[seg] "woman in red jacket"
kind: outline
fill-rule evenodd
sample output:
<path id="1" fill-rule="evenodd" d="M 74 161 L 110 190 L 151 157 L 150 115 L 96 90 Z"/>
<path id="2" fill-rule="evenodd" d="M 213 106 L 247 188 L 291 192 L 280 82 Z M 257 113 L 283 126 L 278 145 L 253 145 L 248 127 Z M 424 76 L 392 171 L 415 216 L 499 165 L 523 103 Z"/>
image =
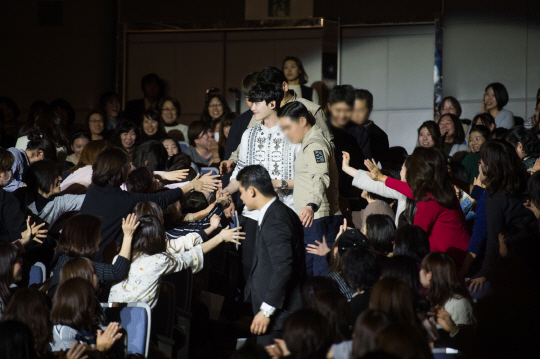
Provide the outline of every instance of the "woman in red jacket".
<path id="1" fill-rule="evenodd" d="M 370 172 L 368 174 L 372 179 L 383 182 L 386 186 L 395 190 L 410 198 L 418 201 L 417 210 L 413 224 L 419 226 L 428 233 L 430 244 L 430 251 L 444 252 L 451 256 L 458 266 L 462 264 L 471 235 L 454 189 L 451 183 L 446 161 L 442 152 L 433 148 L 416 147 L 410 159 L 410 163 L 405 182 L 394 179 L 383 175 L 373 161 L 366 160 L 365 163 Z"/>

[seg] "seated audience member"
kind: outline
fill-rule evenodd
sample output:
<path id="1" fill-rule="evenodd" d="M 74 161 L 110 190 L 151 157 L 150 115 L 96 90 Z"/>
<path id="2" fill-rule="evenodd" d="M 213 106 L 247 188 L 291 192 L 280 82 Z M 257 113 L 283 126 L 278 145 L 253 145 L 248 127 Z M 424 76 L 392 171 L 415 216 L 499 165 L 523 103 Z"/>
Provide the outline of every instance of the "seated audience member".
<path id="1" fill-rule="evenodd" d="M 226 151 L 227 144 L 230 131 L 232 127 L 233 123 L 239 116 L 236 112 L 231 112 L 222 118 L 220 125 L 219 131 L 219 135 L 216 141 L 217 141 L 219 148 L 220 153 L 220 157 L 223 161 L 225 159 Z"/>
<path id="2" fill-rule="evenodd" d="M 19 321 L 13 320 L 7 320 L 0 322 L 0 347 L 2 350 L 3 357 L 11 359 L 12 358 L 34 359 L 38 357 L 35 351 L 31 332 L 27 325 Z"/>
<path id="3" fill-rule="evenodd" d="M 164 84 L 162 79 L 155 73 L 149 73 L 142 77 L 141 82 L 141 89 L 143 93 L 143 98 L 129 101 L 126 104 L 124 112 L 124 117 L 132 121 L 136 121 L 139 126 L 142 119 L 142 115 L 144 111 L 150 108 L 155 109 L 158 102 L 164 93 Z"/>
<path id="4" fill-rule="evenodd" d="M 22 192 L 21 195 L 24 199 L 24 205 L 30 213 L 36 216 L 42 221 L 47 223 L 47 227 L 51 227 L 61 215 L 67 212 L 80 210 L 84 200 L 85 194 L 76 195 L 68 194 L 60 195 L 61 190 L 60 186 L 61 178 L 59 175 L 57 164 L 49 161 L 40 161 L 31 165 L 24 175 L 24 180 L 27 186 L 26 188 L 20 189 L 16 192 Z"/>
<path id="5" fill-rule="evenodd" d="M 99 103 L 99 110 L 104 114 L 105 128 L 106 133 L 113 133 L 120 122 L 121 101 L 119 95 L 114 92 L 110 91 L 104 93 L 100 96 Z M 131 116 L 126 118 L 132 120 Z"/>
<path id="6" fill-rule="evenodd" d="M 210 123 L 202 120 L 198 120 L 190 124 L 188 131 L 188 138 L 190 146 L 186 148 L 183 152 L 189 156 L 194 164 L 196 164 L 199 168 L 211 166 L 214 161 L 211 149 L 212 144 L 214 141 L 213 133 L 211 129 Z"/>
<path id="7" fill-rule="evenodd" d="M 63 161 L 66 155 L 68 146 L 68 141 L 65 136 L 63 130 L 60 117 L 56 113 L 51 110 L 46 110 L 32 123 L 27 123 L 21 128 L 17 142 L 15 147 L 21 150 L 25 150 L 28 146 L 28 142 L 32 140 L 31 136 L 33 135 L 33 139 L 37 141 L 37 138 L 46 138 L 53 142 L 53 143 L 56 148 L 56 152 L 60 160 Z"/>
<path id="8" fill-rule="evenodd" d="M 133 161 L 132 165 L 137 168 L 143 167 L 147 167 L 153 171 L 163 171 L 166 169 L 168 158 L 168 153 L 166 149 L 163 144 L 158 141 L 154 140 L 150 140 L 145 142 L 136 149 L 133 153 L 132 157 Z"/>
<path id="9" fill-rule="evenodd" d="M 76 183 L 88 187 L 91 185 L 92 171 L 92 167 L 98 154 L 105 148 L 109 146 L 108 140 L 94 140 L 87 144 L 83 149 L 78 163 L 67 172 L 68 175 L 64 179 L 60 185 L 62 191 L 66 190 L 70 186 Z"/>
<path id="10" fill-rule="evenodd" d="M 540 98 L 537 98 L 535 106 L 535 113 L 525 121 L 524 126 L 527 129 L 532 131 L 533 132 L 537 132 L 534 130 L 538 130 L 538 126 L 540 118 Z"/>
<path id="11" fill-rule="evenodd" d="M 158 111 L 152 108 L 151 108 L 144 111 L 142 115 L 141 138 L 141 142 L 152 141 L 160 141 L 168 135 L 165 131 L 163 119 Z"/>
<path id="12" fill-rule="evenodd" d="M 499 257 L 499 242 L 498 237 L 504 226 L 514 221 L 523 223 L 532 229 L 538 231 L 538 225 L 534 214 L 523 205 L 527 198 L 527 173 L 523 163 L 510 143 L 498 140 L 492 140 L 485 143 L 480 150 L 481 161 L 480 165 L 485 178 L 482 182 L 488 192 L 485 205 L 486 211 L 487 239 L 484 259 L 480 270 L 470 282 L 470 290 L 476 292 L 479 287 L 481 291 L 484 284 L 490 277 Z"/>
<path id="13" fill-rule="evenodd" d="M 53 340 L 50 344 L 53 352 L 64 350 L 68 350 L 76 341 L 81 342 L 86 344 L 95 351 L 98 351 L 97 355 L 100 356 L 110 350 L 116 340 L 120 339 L 123 334 L 118 332 L 121 328 L 117 322 L 111 322 L 104 332 L 98 327 L 94 316 L 96 306 L 101 305 L 96 301 L 93 284 L 82 278 L 73 278 L 66 281 L 59 287 L 57 292 L 54 297 L 51 314 L 51 318 L 53 323 Z"/>
<path id="14" fill-rule="evenodd" d="M 480 113 L 489 113 L 494 119 L 497 128 L 504 128 L 509 129 L 514 126 L 514 116 L 511 111 L 504 109 L 509 100 L 509 95 L 504 85 L 500 83 L 491 83 L 486 87 Z"/>
<path id="15" fill-rule="evenodd" d="M 490 133 L 488 128 L 482 125 L 473 125 L 470 132 L 469 137 L 469 147 L 471 151 L 464 159 L 462 163 L 465 167 L 469 176 L 469 180 L 470 184 L 474 184 L 474 180 L 479 174 L 479 167 L 478 163 L 480 160 L 480 154 L 479 154 L 481 146 L 490 139 Z"/>
<path id="16" fill-rule="evenodd" d="M 112 137 L 112 144 L 123 149 L 128 153 L 130 153 L 138 146 L 140 142 L 140 138 L 139 129 L 135 123 L 128 120 L 124 120 L 117 125 L 115 129 L 114 134 Z"/>
<path id="17" fill-rule="evenodd" d="M 14 284 L 18 282 L 22 279 L 22 263 L 19 257 L 19 253 L 20 249 L 14 244 L 10 243 L 0 243 L 0 316 L 3 311 L 8 305 L 12 296 L 14 290 L 10 287 Z"/>
<path id="18" fill-rule="evenodd" d="M 65 137 L 70 138 L 71 137 L 73 128 L 72 127 L 76 117 L 75 112 L 72 106 L 69 102 L 64 99 L 59 98 L 52 101 L 49 105 L 50 109 L 51 109 L 59 116 L 61 125 L 62 125 Z"/>
<path id="19" fill-rule="evenodd" d="M 343 259 L 343 266 L 344 276 L 350 287 L 354 289 L 356 293 L 349 302 L 351 310 L 351 323 L 355 323 L 356 320 L 361 313 L 368 308 L 369 300 L 373 286 L 380 276 L 381 266 L 381 262 L 379 256 L 370 248 L 366 245 L 361 245 L 353 249 L 349 250 Z"/>
<path id="20" fill-rule="evenodd" d="M 415 225 L 407 224 L 397 229 L 395 234 L 394 247 L 393 252 L 394 256 L 407 256 L 415 260 L 415 261 L 419 266 L 423 259 L 429 252 L 430 245 L 428 236 L 424 230 L 420 227 Z"/>
<path id="21" fill-rule="evenodd" d="M 441 133 L 438 124 L 433 121 L 425 121 L 418 129 L 418 136 L 417 147 L 419 146 L 429 148 L 433 147 L 441 149 L 442 148 L 441 137 Z"/>
<path id="22" fill-rule="evenodd" d="M 384 163 L 389 160 L 388 156 L 389 144 L 388 137 L 386 133 L 369 118 L 373 109 L 373 95 L 368 90 L 362 89 L 356 89 L 354 92 L 355 99 L 352 117 L 351 120 L 358 125 L 361 125 L 367 128 L 371 156 L 378 162 Z"/>
<path id="23" fill-rule="evenodd" d="M 458 117 L 454 115 L 450 114 L 446 114 L 440 117 L 439 124 L 440 132 L 442 136 L 443 140 L 443 150 L 445 155 L 450 157 L 456 153 L 462 151 L 468 151 L 469 149 L 466 143 L 465 133 L 462 125 Z"/>
<path id="24" fill-rule="evenodd" d="M 62 268 L 66 262 L 73 258 L 84 257 L 92 260 L 95 266 L 95 270 L 101 283 L 109 283 L 123 279 L 129 271 L 133 233 L 137 225 L 136 217 L 131 214 L 126 219 L 122 219 L 122 230 L 124 234 L 121 248 L 118 256 L 113 264 L 107 264 L 95 261 L 94 259 L 99 250 L 98 246 L 100 241 L 101 219 L 94 216 L 82 214 L 78 214 L 69 219 L 65 225 L 58 241 L 57 251 L 53 260 L 54 267 L 48 295 L 52 298 L 56 291 L 59 281 Z"/>
<path id="25" fill-rule="evenodd" d="M 432 252 L 424 258 L 421 265 L 420 278 L 421 284 L 428 289 L 427 298 L 430 302 L 432 306 L 442 306 L 451 316 L 453 321 L 457 324 L 475 324 L 475 319 L 473 313 L 472 300 L 468 291 L 461 283 L 458 276 L 456 267 L 451 257 L 446 254 L 438 252 Z"/>
<path id="26" fill-rule="evenodd" d="M 65 165 L 65 169 L 69 169 L 76 165 L 79 161 L 81 153 L 84 148 L 91 140 L 90 135 L 84 132 L 78 132 L 71 137 L 70 144 L 70 148 L 72 153 L 66 157 Z"/>
<path id="27" fill-rule="evenodd" d="M 166 134 L 177 141 L 187 141 L 188 137 L 188 126 L 179 122 L 181 114 L 181 106 L 178 100 L 174 98 L 169 96 L 164 96 L 159 102 L 157 106 L 158 113 L 160 113 L 164 123 L 164 127 Z"/>
<path id="28" fill-rule="evenodd" d="M 58 283 L 58 287 L 62 285 L 66 281 L 72 278 L 80 277 L 92 283 L 96 292 L 99 290 L 99 284 L 100 279 L 96 272 L 96 265 L 89 259 L 85 257 L 76 257 L 71 259 L 64 263 L 60 272 Z"/>
<path id="29" fill-rule="evenodd" d="M 132 251 L 133 261 L 128 277 L 112 287 L 109 297 L 109 302 L 143 302 L 148 303 L 152 309 L 157 302 L 162 275 L 178 272 L 186 268 L 191 268 L 194 274 L 202 269 L 204 261 L 203 254 L 209 252 L 222 242 L 229 242 L 240 244 L 237 240 L 244 239 L 244 234 L 238 231 L 242 228 L 224 229 L 216 236 L 210 239 L 205 232 L 191 233 L 186 236 L 168 240 L 166 233 L 161 222 L 157 217 L 151 215 L 139 217 L 139 228 L 135 231 Z M 212 229 L 216 229 L 220 219 L 216 217 L 211 225 Z"/>
<path id="30" fill-rule="evenodd" d="M 523 161 L 527 170 L 533 167 L 536 161 L 540 156 L 540 142 L 534 134 L 522 126 L 517 126 L 512 128 L 511 128 L 505 137 L 505 140 L 512 145 L 513 145 L 519 158 Z"/>
<path id="31" fill-rule="evenodd" d="M 471 224 L 474 219 L 475 212 L 474 211 L 474 201 L 467 192 L 470 192 L 469 177 L 467 170 L 464 165 L 459 162 L 452 161 L 448 165 L 451 178 L 456 195 L 459 200 L 461 208 L 466 218 L 467 222 Z"/>
<path id="32" fill-rule="evenodd" d="M 366 218 L 365 234 L 368 239 L 371 246 L 377 253 L 383 256 L 392 256 L 393 244 L 396 228 L 394 221 L 390 216 L 382 214 L 371 214 Z"/>
<path id="33" fill-rule="evenodd" d="M 45 159 L 55 161 L 56 159 L 56 150 L 52 141 L 41 136 L 40 135 L 30 134 L 26 150 L 22 150 L 12 147 L 7 150 L 13 154 L 13 162 L 11 168 L 11 176 L 3 182 L 3 189 L 8 192 L 12 192 L 19 188 L 24 186 L 23 178 L 24 172 L 28 169 L 31 164 Z"/>
<path id="34" fill-rule="evenodd" d="M 482 114 L 477 114 L 473 119 L 471 125 L 472 126 L 477 126 L 481 125 L 487 127 L 491 133 L 493 131 L 496 129 L 495 121 L 493 117 L 488 113 L 480 113 Z"/>
<path id="35" fill-rule="evenodd" d="M 7 321 L 9 320 L 21 322 L 28 326 L 32 334 L 34 348 L 38 358 L 45 358 L 49 357 L 49 344 L 53 339 L 53 325 L 50 316 L 50 301 L 44 293 L 40 293 L 35 289 L 29 288 L 25 288 L 19 290 L 14 294 L 10 303 L 2 314 L 2 321 Z"/>
<path id="36" fill-rule="evenodd" d="M 370 215 L 375 214 L 381 214 L 388 215 L 394 222 L 395 218 L 395 214 L 391 207 L 390 208 L 389 199 L 381 196 L 377 194 L 369 192 L 365 188 L 362 192 L 361 197 L 365 199 L 368 204 L 363 210 L 359 211 L 352 211 L 352 218 L 354 227 L 362 231 L 364 231 L 366 220 Z M 390 173 L 383 170 L 383 172 L 388 174 Z"/>
<path id="37" fill-rule="evenodd" d="M 108 132 L 105 128 L 104 117 L 101 111 L 97 110 L 93 110 L 88 113 L 85 122 L 85 129 L 90 136 L 91 141 L 102 140 L 106 140 L 108 137 Z"/>
<path id="38" fill-rule="evenodd" d="M 316 276 L 307 279 L 302 287 L 302 299 L 303 307 L 308 308 L 313 308 L 315 304 L 315 299 L 319 294 L 327 292 L 337 293 L 341 292 L 336 282 L 331 279 L 327 276 L 324 277 L 320 276 Z"/>
<path id="39" fill-rule="evenodd" d="M 440 116 L 441 117 L 446 114 L 452 114 L 460 118 L 462 113 L 462 109 L 460 104 L 459 102 L 455 97 L 451 96 L 447 96 L 442 99 L 437 109 Z"/>
<path id="40" fill-rule="evenodd" d="M 492 141 L 494 139 L 504 140 L 509 131 L 508 129 L 504 128 L 495 128 L 491 133 L 491 137 Z"/>
<path id="41" fill-rule="evenodd" d="M 28 123 L 35 121 L 43 112 L 49 109 L 49 105 L 44 101 L 40 100 L 36 100 L 31 104 L 28 111 L 28 115 L 26 121 Z"/>
<path id="42" fill-rule="evenodd" d="M 378 349 L 377 348 L 376 339 L 381 331 L 388 327 L 393 323 L 389 316 L 384 311 L 371 309 L 367 309 L 360 315 L 355 323 L 353 337 L 352 350 L 347 357 L 347 355 L 338 357 L 343 359 L 348 358 L 360 359 L 365 357 L 365 355 Z M 336 349 L 334 345 L 333 350 L 334 358 L 338 359 Z"/>
<path id="43" fill-rule="evenodd" d="M 216 189 L 217 181 L 214 176 L 204 175 L 201 179 L 197 178 L 180 188 L 153 194 L 141 194 L 122 191 L 121 186 L 126 181 L 130 168 L 128 156 L 125 152 L 118 148 L 106 148 L 99 153 L 93 166 L 92 181 L 93 185 L 89 188 L 80 211 L 83 213 L 103 217 L 101 232 L 102 240 L 100 244 L 100 252 L 96 257 L 96 261 L 101 262 L 103 249 L 113 241 L 121 242 L 120 232 L 121 219 L 132 211 L 136 204 L 143 201 L 152 201 L 164 208 L 182 198 L 184 194 L 194 189 L 199 191 Z"/>
<path id="44" fill-rule="evenodd" d="M 331 331 L 331 335 L 335 344 L 341 343 L 345 340 L 350 340 L 351 338 L 350 321 L 351 323 L 350 314 L 350 309 L 347 301 L 344 296 L 339 293 L 331 292 L 323 292 L 316 296 L 313 309 L 314 309 L 325 317 L 329 324 Z"/>
<path id="45" fill-rule="evenodd" d="M 200 121 L 204 121 L 210 125 L 213 120 L 220 120 L 227 114 L 231 112 L 230 108 L 225 98 L 222 94 L 212 93 L 206 100 L 203 110 L 200 117 Z"/>
<path id="46" fill-rule="evenodd" d="M 305 99 L 319 105 L 319 96 L 317 90 L 311 87 L 305 85 L 308 81 L 308 76 L 304 69 L 303 65 L 300 59 L 296 57 L 291 56 L 287 56 L 283 61 L 282 66 L 282 70 L 285 75 L 287 79 L 289 89 L 295 92 L 297 96 Z"/>
<path id="47" fill-rule="evenodd" d="M 410 198 L 418 200 L 417 208 L 413 223 L 425 230 L 429 237 L 431 251 L 447 252 L 460 265 L 462 264 L 471 235 L 468 228 L 448 172 L 448 167 L 443 154 L 438 150 L 430 148 L 417 147 L 412 154 L 409 167 L 407 171 L 406 182 L 396 180 L 390 177 L 384 176 L 374 162 L 366 161 L 366 165 L 371 172 L 369 174 L 372 179 L 380 181 Z"/>
<path id="48" fill-rule="evenodd" d="M 287 316 L 284 322 L 283 327 L 283 338 L 286 351 L 282 356 L 290 356 L 299 359 L 325 359 L 333 343 L 332 332 L 328 322 L 324 316 L 318 312 L 312 309 L 301 309 Z"/>
<path id="49" fill-rule="evenodd" d="M 175 139 L 169 137 L 165 137 L 161 142 L 167 151 L 168 157 L 169 162 L 173 157 L 181 152 L 180 147 L 178 143 Z"/>

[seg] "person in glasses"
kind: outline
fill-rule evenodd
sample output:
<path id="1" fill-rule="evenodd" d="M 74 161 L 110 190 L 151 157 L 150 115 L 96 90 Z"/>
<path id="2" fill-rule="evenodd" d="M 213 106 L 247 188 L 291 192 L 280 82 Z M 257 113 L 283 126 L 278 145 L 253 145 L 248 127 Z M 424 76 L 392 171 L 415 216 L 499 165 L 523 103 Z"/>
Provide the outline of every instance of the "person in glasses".
<path id="1" fill-rule="evenodd" d="M 229 107 L 224 96 L 220 94 L 212 94 L 207 100 L 203 109 L 201 116 L 201 120 L 205 121 L 209 123 L 215 120 L 220 120 L 226 115 L 231 112 Z"/>
<path id="2" fill-rule="evenodd" d="M 91 140 L 103 140 L 108 138 L 108 134 L 105 128 L 104 116 L 102 112 L 98 110 L 94 110 L 88 113 L 85 123 L 87 133 L 89 133 L 91 137 Z"/>
<path id="3" fill-rule="evenodd" d="M 179 120 L 181 113 L 181 106 L 178 100 L 170 96 L 166 96 L 161 99 L 158 104 L 157 109 L 161 115 L 165 126 L 165 130 L 169 136 L 179 141 L 188 141 L 188 126 L 179 122 Z"/>

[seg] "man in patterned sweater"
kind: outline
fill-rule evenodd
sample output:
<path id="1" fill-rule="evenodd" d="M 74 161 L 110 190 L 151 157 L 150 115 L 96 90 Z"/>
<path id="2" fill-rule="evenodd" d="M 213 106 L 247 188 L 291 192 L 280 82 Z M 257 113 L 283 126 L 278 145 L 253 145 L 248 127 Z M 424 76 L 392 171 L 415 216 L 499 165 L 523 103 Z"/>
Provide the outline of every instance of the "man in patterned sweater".
<path id="1" fill-rule="evenodd" d="M 230 183 L 223 191 L 232 194 L 239 190 L 239 183 L 236 179 L 238 172 L 248 165 L 261 165 L 269 172 L 273 185 L 276 190 L 279 200 L 294 210 L 293 198 L 294 176 L 294 162 L 299 146 L 292 144 L 284 134 L 279 124 L 277 113 L 284 95 L 283 89 L 276 84 L 265 82 L 259 82 L 252 87 L 249 93 L 249 101 L 253 103 L 251 108 L 256 119 L 262 123 L 246 130 L 242 136 L 237 167 L 232 174 Z M 254 252 L 254 244 L 258 226 L 259 210 L 250 211 L 245 207 L 242 213 L 246 220 L 243 227 L 246 237 L 242 247 L 242 259 L 244 275 L 247 281 L 252 265 Z"/>

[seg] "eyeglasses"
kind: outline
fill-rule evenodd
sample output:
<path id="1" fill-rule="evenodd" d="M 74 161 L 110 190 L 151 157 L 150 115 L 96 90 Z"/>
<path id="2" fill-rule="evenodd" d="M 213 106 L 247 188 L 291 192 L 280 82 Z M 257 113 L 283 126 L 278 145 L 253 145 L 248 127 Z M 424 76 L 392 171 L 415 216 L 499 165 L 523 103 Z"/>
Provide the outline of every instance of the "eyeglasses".
<path id="1" fill-rule="evenodd" d="M 177 112 L 177 109 L 175 108 L 164 108 L 163 107 L 162 112 Z"/>
<path id="2" fill-rule="evenodd" d="M 220 107 L 224 106 L 220 103 L 212 103 L 214 104 L 209 104 L 209 107 Z"/>

